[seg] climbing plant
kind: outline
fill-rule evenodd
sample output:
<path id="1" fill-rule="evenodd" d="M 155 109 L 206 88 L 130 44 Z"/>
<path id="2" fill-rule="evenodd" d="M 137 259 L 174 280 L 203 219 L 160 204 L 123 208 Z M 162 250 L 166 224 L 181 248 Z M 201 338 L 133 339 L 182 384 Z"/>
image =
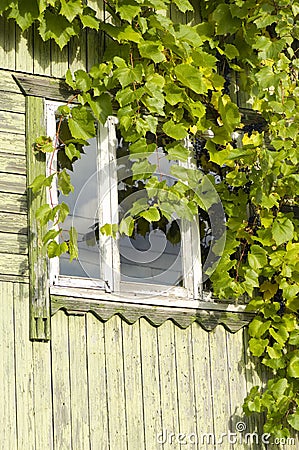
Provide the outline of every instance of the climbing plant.
<path id="1" fill-rule="evenodd" d="M 34 147 L 36 152 L 63 152 L 64 160 L 57 172 L 58 188 L 65 196 L 74 189 L 70 181 L 69 169 L 81 156 L 82 147 L 96 134 L 95 120 L 104 123 L 111 113 L 117 116 L 121 135 L 134 156 L 133 177 L 142 178 L 149 201 L 135 204 L 119 224 L 105 224 L 101 231 L 106 234 L 121 233 L 132 235 L 135 221 L 142 217 L 149 222 L 157 222 L 163 217 L 170 221 L 172 210 L 180 217 L 191 220 L 200 208 L 209 212 L 216 200 L 213 191 L 218 193 L 226 214 L 226 244 L 220 255 L 216 244 L 212 249 L 218 264 L 211 276 L 214 296 L 236 299 L 247 297 L 250 301 L 247 309 L 258 312 L 249 327 L 251 353 L 272 372 L 266 388 L 254 387 L 244 402 L 245 413 L 266 413 L 265 431 L 280 437 L 288 436 L 290 429 L 299 430 L 299 328 L 298 321 L 299 297 L 298 187 L 299 69 L 299 1 L 290 0 L 203 0 L 196 2 L 196 11 L 188 0 L 113 0 L 104 2 L 109 21 L 99 20 L 95 10 L 80 0 L 1 0 L 0 13 L 8 20 L 14 20 L 23 31 L 34 23 L 43 41 L 52 39 L 62 48 L 84 28 L 92 28 L 105 35 L 105 48 L 100 63 L 87 71 L 66 72 L 66 83 L 73 89 L 76 102 L 59 108 L 60 119 L 55 144 L 46 136 L 38 137 Z M 61 224 L 69 213 L 67 204 L 62 203 L 53 207 L 46 203 L 38 210 L 37 219 L 43 224 L 55 222 L 44 237 L 50 258 L 68 251 L 71 259 L 77 257 L 76 230 L 70 228 L 68 240 L 57 242 Z M 171 171 L 178 181 L 170 187 L 155 175 L 156 167 L 148 162 L 147 155 L 156 151 L 157 141 L 165 138 L 168 159 L 184 163 L 173 164 Z M 35 178 L 30 187 L 36 196 L 50 184 L 55 174 Z M 175 23 L 169 14 L 170 7 L 178 10 L 188 23 Z M 69 135 L 68 140 L 63 140 L 60 130 L 62 123 L 67 123 Z M 203 200 L 205 179 L 214 186 Z M 198 170 L 191 169 L 184 164 L 191 159 Z M 188 138 L 192 145 L 187 146 L 182 142 Z"/>

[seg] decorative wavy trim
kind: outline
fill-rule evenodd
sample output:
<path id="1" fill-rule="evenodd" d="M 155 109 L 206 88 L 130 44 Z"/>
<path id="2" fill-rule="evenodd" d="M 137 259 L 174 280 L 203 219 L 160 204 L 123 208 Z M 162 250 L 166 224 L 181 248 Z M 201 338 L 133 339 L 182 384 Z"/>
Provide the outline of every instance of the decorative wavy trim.
<path id="1" fill-rule="evenodd" d="M 225 311 L 225 305 L 217 305 L 217 309 L 215 309 L 215 304 L 210 305 L 206 303 L 205 308 L 190 308 L 150 305 L 112 301 L 113 302 L 87 299 L 79 299 L 74 297 L 60 296 L 52 296 L 51 300 L 52 316 L 59 310 L 64 310 L 67 314 L 74 315 L 83 315 L 89 312 L 93 313 L 100 321 L 105 322 L 115 315 L 118 315 L 129 324 L 133 324 L 141 318 L 145 318 L 149 323 L 156 327 L 160 326 L 167 320 L 171 320 L 179 327 L 185 329 L 194 322 L 198 322 L 206 331 L 211 331 L 218 325 L 222 325 L 230 332 L 236 332 L 249 323 L 252 319 L 254 314 L 246 312 L 233 311 Z"/>

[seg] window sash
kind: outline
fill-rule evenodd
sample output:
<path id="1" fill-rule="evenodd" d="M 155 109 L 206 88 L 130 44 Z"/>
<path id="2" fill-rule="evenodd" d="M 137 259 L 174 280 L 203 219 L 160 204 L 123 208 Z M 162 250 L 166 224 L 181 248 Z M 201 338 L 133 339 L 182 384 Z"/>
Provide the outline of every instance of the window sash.
<path id="1" fill-rule="evenodd" d="M 182 272 L 183 272 L 184 287 L 135 282 L 121 281 L 121 270 L 118 240 L 100 233 L 98 245 L 100 256 L 99 279 L 93 279 L 70 276 L 60 275 L 59 258 L 51 258 L 50 263 L 50 285 L 64 286 L 68 287 L 73 286 L 97 289 L 103 289 L 107 292 L 137 293 L 174 295 L 176 297 L 181 297 L 198 299 L 202 298 L 202 272 L 199 229 L 197 221 L 190 222 L 181 219 Z M 116 150 L 117 146 L 116 127 L 118 122 L 116 117 L 110 116 L 104 125 L 98 123 L 97 148 L 98 194 L 98 218 L 99 224 L 112 223 L 118 223 L 118 193 L 117 160 Z M 56 109 L 64 103 L 45 101 L 47 135 L 56 138 Z M 50 203 L 50 189 L 51 191 L 51 204 L 58 205 L 57 182 L 54 176 L 53 184 L 48 192 L 48 199 Z M 54 156 L 48 155 L 47 161 L 47 175 L 54 171 L 50 166 L 50 161 L 55 168 L 57 161 L 56 152 Z M 187 167 L 192 167 L 190 162 Z"/>
<path id="2" fill-rule="evenodd" d="M 183 273 L 184 287 L 151 284 L 135 282 L 122 281 L 120 277 L 120 263 L 118 243 L 111 237 L 112 242 L 106 239 L 103 240 L 104 250 L 109 257 L 104 259 L 104 268 L 107 261 L 109 261 L 109 267 L 105 274 L 114 291 L 144 293 L 173 293 L 174 296 L 178 296 L 198 299 L 202 297 L 202 271 L 200 247 L 200 240 L 198 222 L 196 219 L 192 222 L 185 220 L 181 220 L 182 269 Z M 116 131 L 117 119 L 114 117 L 109 117 L 105 125 L 99 125 L 99 150 L 102 169 L 107 163 L 110 169 L 109 173 L 111 182 L 109 186 L 110 192 L 110 203 L 107 199 L 105 205 L 107 208 L 102 214 L 102 218 L 112 219 L 118 222 L 118 188 L 116 151 L 117 145 Z M 111 223 L 108 219 L 99 223 Z M 188 167 L 192 167 L 192 163 L 188 162 Z M 190 145 L 187 141 L 185 145 Z"/>

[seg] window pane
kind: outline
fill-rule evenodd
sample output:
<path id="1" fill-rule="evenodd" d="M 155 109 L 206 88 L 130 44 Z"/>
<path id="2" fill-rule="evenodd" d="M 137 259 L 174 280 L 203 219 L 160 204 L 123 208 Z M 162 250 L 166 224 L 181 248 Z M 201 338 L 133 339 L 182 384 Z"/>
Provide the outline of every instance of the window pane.
<path id="1" fill-rule="evenodd" d="M 99 193 L 97 174 L 97 140 L 94 138 L 89 141 L 90 145 L 83 148 L 84 153 L 82 153 L 81 158 L 73 164 L 73 172 L 70 171 L 71 181 L 74 186 L 74 192 L 70 194 L 66 197 L 60 193 L 59 198 L 59 203 L 66 202 L 70 208 L 70 215 L 66 220 L 64 226 L 67 229 L 72 226 L 76 228 L 78 235 L 79 258 L 70 263 L 69 259 L 69 255 L 65 254 L 60 257 L 60 274 L 62 275 L 92 278 L 100 278 L 100 258 L 97 244 L 98 240 L 98 221 L 97 217 L 98 203 L 98 191 Z"/>
<path id="2" fill-rule="evenodd" d="M 160 220 L 151 224 L 143 218 L 138 218 L 132 237 L 121 237 L 119 241 L 121 276 L 122 281 L 144 283 L 182 286 L 183 282 L 181 237 L 179 221 L 174 218 L 170 223 L 163 216 Z M 137 181 L 132 180 L 132 173 L 131 168 L 133 163 L 128 157 L 128 149 L 119 138 L 117 153 L 118 161 L 118 184 L 119 214 L 121 219 L 136 201 L 143 199 L 150 205 L 155 202 L 155 198 L 149 198 L 145 189 L 144 180 L 141 179 Z M 170 175 L 171 164 L 167 159 L 161 145 L 153 154 L 148 157 L 149 162 L 156 165 L 157 169 L 156 175 L 160 181 L 166 180 L 168 186 L 176 181 Z"/>

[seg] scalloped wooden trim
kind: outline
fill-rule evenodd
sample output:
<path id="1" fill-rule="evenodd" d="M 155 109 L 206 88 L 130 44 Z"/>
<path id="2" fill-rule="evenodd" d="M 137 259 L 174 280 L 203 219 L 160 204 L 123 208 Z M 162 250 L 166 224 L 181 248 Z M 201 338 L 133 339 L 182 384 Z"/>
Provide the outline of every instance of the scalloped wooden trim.
<path id="1" fill-rule="evenodd" d="M 155 327 L 162 325 L 167 320 L 171 320 L 181 328 L 185 329 L 194 322 L 198 322 L 206 331 L 211 331 L 218 325 L 222 325 L 230 332 L 235 333 L 248 324 L 254 316 L 254 313 L 224 311 L 219 304 L 219 310 L 209 308 L 208 302 L 205 308 L 190 308 L 149 305 L 134 303 L 130 303 L 102 300 L 80 299 L 73 297 L 55 295 L 51 297 L 51 311 L 53 316 L 58 310 L 63 310 L 70 315 L 84 315 L 89 312 L 93 313 L 100 321 L 105 322 L 115 315 L 118 315 L 129 324 L 133 324 L 142 317 Z"/>

